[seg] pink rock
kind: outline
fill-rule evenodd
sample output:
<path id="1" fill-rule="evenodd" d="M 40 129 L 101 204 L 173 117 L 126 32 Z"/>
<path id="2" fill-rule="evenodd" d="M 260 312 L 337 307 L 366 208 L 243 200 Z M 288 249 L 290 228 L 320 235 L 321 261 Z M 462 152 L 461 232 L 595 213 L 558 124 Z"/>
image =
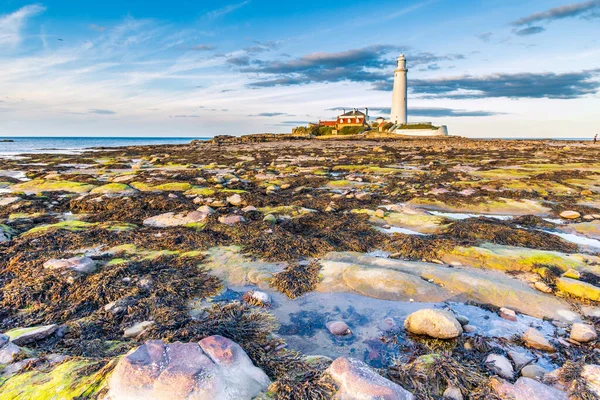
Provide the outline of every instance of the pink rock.
<path id="1" fill-rule="evenodd" d="M 264 372 L 255 366 L 240 346 L 228 339 L 217 335 L 203 339 L 200 343 L 178 343 L 166 344 L 158 340 L 148 341 L 119 360 L 109 380 L 107 399 L 116 400 L 137 400 L 141 399 L 166 400 L 249 400 L 266 390 L 270 382 Z"/>
<path id="2" fill-rule="evenodd" d="M 242 216 L 236 215 L 229 215 L 225 216 L 221 216 L 218 218 L 219 222 L 228 225 L 233 225 L 245 222 L 245 220 Z"/>
<path id="3" fill-rule="evenodd" d="M 352 333 L 351 329 L 349 327 L 345 322 L 341 321 L 333 321 L 327 323 L 326 326 L 330 332 L 332 334 L 338 336 L 348 335 Z"/>
<path id="4" fill-rule="evenodd" d="M 337 384 L 339 388 L 335 398 L 341 400 L 353 400 L 357 399 L 366 400 L 413 400 L 413 395 L 399 385 L 382 377 L 372 370 L 368 365 L 361 361 L 354 359 L 343 357 L 339 357 L 328 367 L 327 372 Z"/>
<path id="5" fill-rule="evenodd" d="M 517 321 L 517 317 L 515 311 L 512 310 L 507 308 L 501 308 L 500 311 L 500 317 L 511 321 Z"/>
<path id="6" fill-rule="evenodd" d="M 568 398 L 567 394 L 551 386 L 546 385 L 532 379 L 524 377 L 520 377 L 514 385 L 511 384 L 499 378 L 492 378 L 491 385 L 494 390 L 502 399 L 521 400 L 567 400 Z"/>

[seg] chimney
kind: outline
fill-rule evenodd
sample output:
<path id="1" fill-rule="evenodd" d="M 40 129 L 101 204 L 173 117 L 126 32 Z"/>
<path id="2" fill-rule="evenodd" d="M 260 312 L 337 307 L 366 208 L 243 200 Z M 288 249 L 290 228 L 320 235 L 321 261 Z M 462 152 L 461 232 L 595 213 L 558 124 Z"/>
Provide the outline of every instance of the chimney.
<path id="1" fill-rule="evenodd" d="M 369 117 L 368 112 L 368 108 L 365 108 L 365 121 L 368 121 Z"/>

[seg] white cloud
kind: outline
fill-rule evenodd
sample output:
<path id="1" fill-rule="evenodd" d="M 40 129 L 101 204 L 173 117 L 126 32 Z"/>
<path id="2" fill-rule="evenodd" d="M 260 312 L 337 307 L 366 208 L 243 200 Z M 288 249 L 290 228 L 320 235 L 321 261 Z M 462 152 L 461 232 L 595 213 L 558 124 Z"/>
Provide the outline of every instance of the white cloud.
<path id="1" fill-rule="evenodd" d="M 14 47 L 21 43 L 22 39 L 22 31 L 28 19 L 40 14 L 46 10 L 46 7 L 36 4 L 23 7 L 12 13 L 0 16 L 0 46 L 7 46 Z"/>

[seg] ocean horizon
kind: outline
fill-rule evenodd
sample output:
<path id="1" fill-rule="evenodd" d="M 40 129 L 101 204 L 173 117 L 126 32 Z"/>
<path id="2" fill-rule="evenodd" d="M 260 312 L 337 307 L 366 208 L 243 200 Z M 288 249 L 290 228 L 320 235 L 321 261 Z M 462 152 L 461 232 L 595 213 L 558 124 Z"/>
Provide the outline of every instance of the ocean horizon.
<path id="1" fill-rule="evenodd" d="M 186 144 L 194 140 L 209 140 L 213 137 L 55 137 L 33 136 L 0 136 L 0 156 L 6 156 L 30 153 L 53 153 L 57 154 L 78 152 L 83 150 L 104 147 L 116 147 L 136 145 Z M 593 137 L 579 138 L 549 138 L 527 137 L 480 137 L 470 139 L 492 140 L 496 139 L 511 140 L 550 140 L 573 141 L 591 141 Z M 12 140 L 9 142 L 4 142 L 1 140 Z"/>

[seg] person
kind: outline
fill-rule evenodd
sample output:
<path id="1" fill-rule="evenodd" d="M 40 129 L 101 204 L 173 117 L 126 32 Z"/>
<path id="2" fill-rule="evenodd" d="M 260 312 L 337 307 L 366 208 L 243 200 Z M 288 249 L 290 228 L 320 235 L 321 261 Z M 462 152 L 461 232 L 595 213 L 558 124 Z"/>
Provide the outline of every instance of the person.
<path id="1" fill-rule="evenodd" d="M 596 144 L 597 142 L 598 133 L 597 135 L 596 133 L 593 140 L 593 144 Z"/>

